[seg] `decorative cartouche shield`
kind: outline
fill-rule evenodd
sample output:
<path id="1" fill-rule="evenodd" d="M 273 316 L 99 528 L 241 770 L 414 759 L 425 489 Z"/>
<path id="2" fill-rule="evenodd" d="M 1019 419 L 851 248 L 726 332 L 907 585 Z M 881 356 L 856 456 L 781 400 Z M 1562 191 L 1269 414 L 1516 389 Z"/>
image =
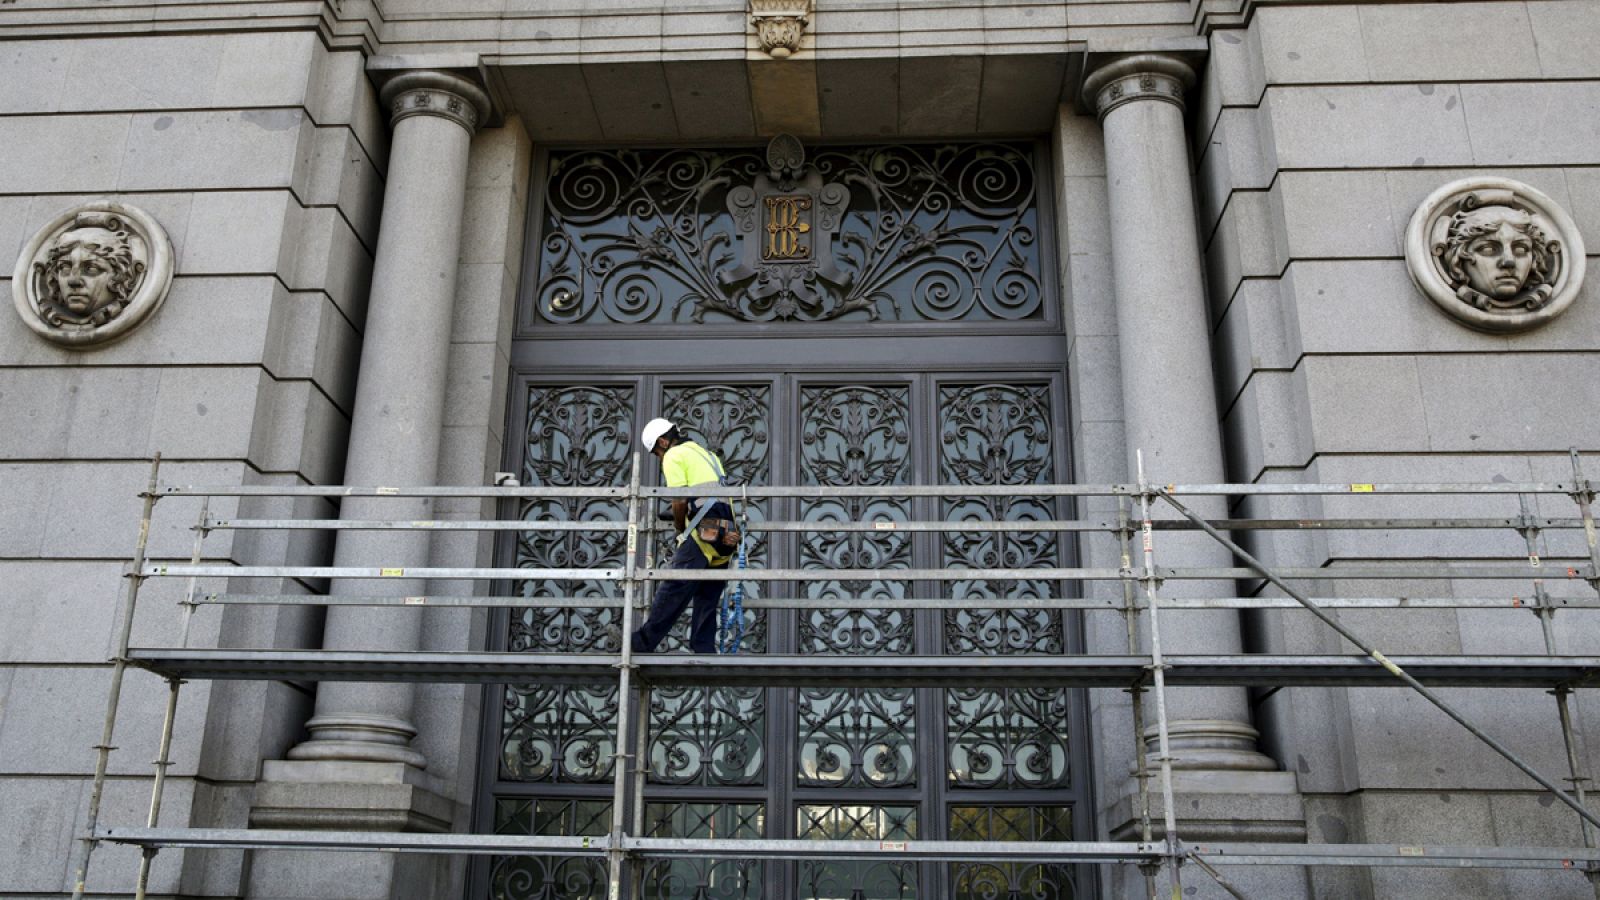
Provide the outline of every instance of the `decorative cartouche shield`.
<path id="1" fill-rule="evenodd" d="M 728 192 L 727 205 L 735 220 L 742 246 L 739 265 L 717 274 L 724 287 L 741 288 L 757 303 L 771 303 L 777 318 L 789 318 L 802 309 L 810 313 L 824 308 L 826 299 L 816 287 L 819 278 L 840 289 L 848 287 L 851 277 L 836 266 L 833 253 L 835 240 L 851 194 L 841 183 L 824 184 L 819 172 L 806 169 L 804 147 L 791 135 L 778 135 L 768 146 L 767 157 L 769 172 L 756 176 L 753 186 L 740 186 Z"/>
<path id="2" fill-rule="evenodd" d="M 134 207 L 116 202 L 98 202 L 75 207 L 56 216 L 30 240 L 17 263 L 12 283 L 15 306 L 25 323 L 41 337 L 64 346 L 80 348 L 108 343 L 124 337 L 156 311 L 167 297 L 173 275 L 174 255 L 168 235 L 152 216 Z"/>
<path id="3" fill-rule="evenodd" d="M 1575 300 L 1585 273 L 1585 250 L 1573 219 L 1548 196 L 1526 184 L 1505 178 L 1482 177 L 1454 181 L 1439 188 L 1419 205 L 1406 231 L 1405 254 L 1408 271 L 1417 287 L 1445 312 L 1473 329 L 1498 333 L 1517 332 L 1539 327 L 1559 315 Z"/>

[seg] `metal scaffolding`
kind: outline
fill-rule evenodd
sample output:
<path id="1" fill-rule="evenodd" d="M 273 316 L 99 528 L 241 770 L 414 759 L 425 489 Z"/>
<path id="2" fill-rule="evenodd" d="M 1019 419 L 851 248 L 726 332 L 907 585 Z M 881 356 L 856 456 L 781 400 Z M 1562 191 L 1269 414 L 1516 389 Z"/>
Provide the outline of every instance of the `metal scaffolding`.
<path id="1" fill-rule="evenodd" d="M 1571 691 L 1600 682 L 1600 657 L 1558 655 L 1554 619 L 1557 610 L 1600 608 L 1600 549 L 1592 507 L 1595 492 L 1573 451 L 1571 482 L 1467 484 L 1149 484 L 1140 470 L 1137 484 L 740 488 L 745 500 L 805 497 L 955 497 L 1114 498 L 1116 517 L 1025 521 L 752 521 L 750 532 L 972 530 L 1110 536 L 1120 549 L 1117 567 L 878 569 L 771 569 L 674 571 L 654 565 L 650 505 L 696 491 L 642 486 L 638 454 L 626 487 L 309 487 L 161 485 L 154 459 L 120 619 L 109 694 L 85 830 L 73 849 L 74 898 L 83 897 L 91 854 L 102 841 L 142 848 L 136 897 L 146 896 L 152 858 L 162 848 L 296 849 L 604 858 L 611 898 L 640 895 L 630 862 L 676 858 L 948 860 L 1139 866 L 1152 899 L 1162 870 L 1175 898 L 1190 866 L 1236 897 L 1245 896 L 1217 868 L 1242 865 L 1524 868 L 1575 870 L 1600 887 L 1600 856 L 1569 704 Z M 657 686 L 1062 686 L 1131 692 L 1137 787 L 1138 841 L 849 841 L 653 838 L 643 835 L 648 717 L 633 736 L 627 732 Z M 610 832 L 600 837 L 566 837 L 158 827 L 181 684 L 191 679 L 575 684 L 614 683 L 620 688 Z M 1427 699 L 1580 816 L 1581 848 L 1184 842 L 1174 810 L 1166 689 L 1195 685 L 1404 687 Z M 1030 596 L 870 598 L 842 596 L 749 598 L 751 609 L 1049 609 L 1118 614 L 1126 623 L 1127 653 L 1118 655 L 941 656 L 635 655 L 625 639 L 617 653 L 553 653 L 190 649 L 191 618 L 201 607 L 237 605 L 349 605 L 451 608 L 620 607 L 622 635 L 628 634 L 648 603 L 650 583 L 668 578 L 784 583 L 886 580 L 930 584 L 979 579 L 1120 583 L 1122 596 L 1077 596 L 1071 587 Z M 403 530 L 497 532 L 615 531 L 625 533 L 627 551 L 619 565 L 589 568 L 421 567 L 202 565 L 204 540 L 216 532 Z M 1509 530 L 1526 542 L 1526 560 L 1465 562 L 1404 560 L 1301 568 L 1268 566 L 1235 542 L 1228 533 L 1286 531 Z M 341 498 L 345 496 L 499 500 L 602 497 L 626 504 L 625 521 L 229 519 L 210 514 L 213 498 Z M 1389 656 L 1330 613 L 1356 609 L 1526 609 L 1539 617 L 1545 655 Z M 1166 617 L 1200 609 L 1305 609 L 1362 652 L 1355 655 L 1167 655 L 1161 646 Z M 166 679 L 168 694 L 146 826 L 101 826 L 99 817 L 124 677 L 131 665 Z M 1179 498 L 1298 496 L 1376 497 L 1516 496 L 1521 513 L 1502 517 L 1236 518 L 1206 520 Z M 1570 792 L 1479 728 L 1431 688 L 1440 686 L 1543 688 L 1554 694 L 1566 755 Z M 512 584 L 537 580 L 593 580 L 618 584 L 618 597 L 492 595 L 323 595 L 202 592 L 197 579 L 377 579 L 398 577 Z M 1289 582 L 1346 578 L 1531 583 L 1531 590 L 1471 597 L 1310 597 Z M 130 646 L 141 586 L 153 579 L 187 579 L 177 648 Z M 193 551 L 187 563 L 147 559 L 152 519 L 158 500 L 200 500 Z M 1204 533 L 1227 549 L 1241 566 L 1163 568 L 1156 559 L 1158 532 Z M 1163 597 L 1162 585 L 1179 580 L 1238 581 L 1277 588 L 1285 596 Z M 1542 553 L 1549 532 L 1581 533 L 1586 552 L 1557 563 Z M 1575 517 L 1536 517 L 1529 498 L 1566 497 L 1578 508 Z M 1551 596 L 1547 581 L 1582 582 L 1582 597 Z M 1142 736 L 1153 713 L 1157 754 L 1149 760 Z M 1152 800 L 1159 795 L 1163 820 L 1158 837 Z M 1164 506 L 1176 516 L 1158 519 L 1151 510 Z M 1141 619 L 1149 649 L 1140 648 Z"/>

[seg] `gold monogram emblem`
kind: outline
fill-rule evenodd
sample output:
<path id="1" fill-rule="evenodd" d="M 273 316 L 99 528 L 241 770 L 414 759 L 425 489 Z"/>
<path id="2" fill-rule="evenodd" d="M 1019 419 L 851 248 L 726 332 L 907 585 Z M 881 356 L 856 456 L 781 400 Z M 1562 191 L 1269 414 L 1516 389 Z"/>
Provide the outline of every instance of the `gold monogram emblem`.
<path id="1" fill-rule="evenodd" d="M 769 196 L 765 198 L 767 221 L 765 228 L 768 237 L 762 259 L 771 260 L 792 260 L 805 259 L 810 256 L 810 245 L 801 238 L 812 230 L 808 216 L 801 215 L 812 208 L 812 197 L 801 195 L 797 196 Z"/>

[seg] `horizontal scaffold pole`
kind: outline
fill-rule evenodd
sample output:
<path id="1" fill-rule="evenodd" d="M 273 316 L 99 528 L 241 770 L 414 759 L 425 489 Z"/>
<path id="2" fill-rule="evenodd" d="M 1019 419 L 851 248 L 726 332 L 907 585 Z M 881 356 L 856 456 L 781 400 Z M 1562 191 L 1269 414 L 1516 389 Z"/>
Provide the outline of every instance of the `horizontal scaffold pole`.
<path id="1" fill-rule="evenodd" d="M 154 492 L 161 497 L 196 496 L 237 497 L 412 497 L 504 499 L 581 498 L 626 498 L 626 486 L 583 487 L 549 486 L 506 487 L 468 486 L 160 485 Z M 739 486 L 739 496 L 754 499 L 781 497 L 812 498 L 857 497 L 1136 497 L 1142 492 L 1138 484 L 945 485 L 832 486 Z M 1576 486 L 1568 482 L 1487 483 L 1461 483 L 1169 484 L 1163 490 L 1173 496 L 1329 495 L 1350 494 L 1426 495 L 1571 494 Z M 649 498 L 686 498 L 704 495 L 704 488 L 643 487 L 639 495 Z"/>
<path id="2" fill-rule="evenodd" d="M 321 605 L 573 609 L 619 608 L 625 604 L 621 597 L 584 596 L 458 595 L 344 595 L 209 593 L 196 596 L 195 604 L 315 606 Z M 746 597 L 743 602 L 746 609 L 865 610 L 906 609 L 1050 609 L 1124 612 L 1123 600 L 1113 597 L 1065 597 L 1038 595 L 994 597 L 889 597 L 828 594 L 820 597 Z M 1535 608 L 1535 597 L 1503 596 L 1499 597 L 1319 597 L 1311 599 L 1322 608 L 1375 609 L 1483 609 L 1526 610 Z M 1215 609 L 1304 609 L 1293 597 L 1259 597 L 1163 598 L 1163 611 Z M 1552 609 L 1600 609 L 1600 598 L 1547 598 L 1543 601 Z"/>
<path id="3" fill-rule="evenodd" d="M 140 577 L 312 578 L 351 579 L 407 578 L 412 579 L 535 581 L 622 581 L 622 568 L 448 567 L 400 567 L 269 566 L 166 563 L 144 563 L 139 570 Z M 636 577 L 647 580 L 833 582 L 838 581 L 928 581 L 1035 580 L 1121 581 L 1127 573 L 1113 568 L 1042 567 L 1038 568 L 844 569 L 806 569 L 680 570 L 656 568 L 638 570 Z M 1443 564 L 1349 565 L 1282 569 L 1283 577 L 1320 580 L 1351 578 L 1378 580 L 1456 579 L 1519 580 L 1534 578 L 1585 581 L 1595 576 L 1589 562 L 1535 567 L 1526 562 L 1492 565 L 1457 565 Z M 1259 571 L 1250 567 L 1156 568 L 1158 580 L 1231 580 L 1259 578 Z"/>

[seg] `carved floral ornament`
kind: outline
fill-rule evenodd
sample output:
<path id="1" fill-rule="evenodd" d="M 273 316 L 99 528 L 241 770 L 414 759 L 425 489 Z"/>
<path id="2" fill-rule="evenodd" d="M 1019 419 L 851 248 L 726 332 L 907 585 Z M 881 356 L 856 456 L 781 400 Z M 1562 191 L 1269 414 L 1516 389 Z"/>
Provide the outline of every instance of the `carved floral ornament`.
<path id="1" fill-rule="evenodd" d="M 812 0 L 749 0 L 750 17 L 763 51 L 774 58 L 785 58 L 799 50 L 802 36 L 813 8 Z"/>
<path id="2" fill-rule="evenodd" d="M 1447 313 L 1473 329 L 1497 333 L 1518 332 L 1536 328 L 1559 316 L 1576 298 L 1585 272 L 1585 251 L 1574 221 L 1552 199 L 1526 184 L 1503 178 L 1472 178 L 1452 182 L 1437 189 L 1417 207 L 1405 234 L 1405 259 L 1410 276 L 1420 291 Z"/>
<path id="3" fill-rule="evenodd" d="M 175 258 L 167 233 L 153 217 L 138 208 L 112 201 L 77 206 L 56 216 L 29 241 L 17 263 L 11 284 L 17 313 L 34 332 L 53 343 L 79 348 L 109 343 L 127 335 L 160 308 L 170 290 Z"/>

